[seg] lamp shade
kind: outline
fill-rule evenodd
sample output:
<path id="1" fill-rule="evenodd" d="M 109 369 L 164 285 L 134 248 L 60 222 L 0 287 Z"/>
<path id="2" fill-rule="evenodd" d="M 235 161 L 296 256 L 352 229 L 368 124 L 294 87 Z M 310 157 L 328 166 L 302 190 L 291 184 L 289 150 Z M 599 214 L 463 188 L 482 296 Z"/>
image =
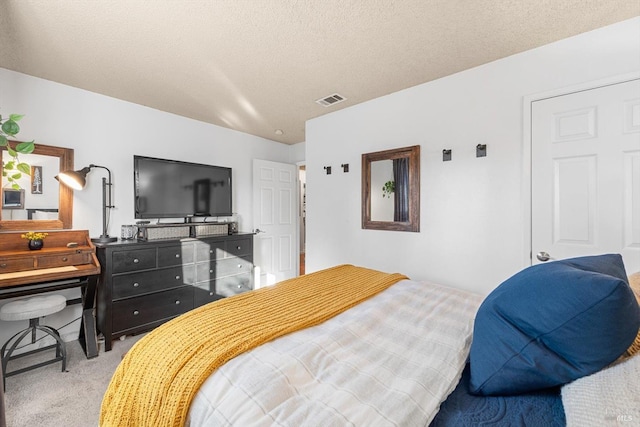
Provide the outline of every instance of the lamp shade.
<path id="1" fill-rule="evenodd" d="M 108 224 L 107 220 L 109 209 L 114 208 L 111 201 L 111 172 L 107 167 L 92 164 L 77 171 L 65 171 L 61 172 L 55 177 L 58 181 L 75 190 L 82 190 L 86 184 L 86 175 L 94 168 L 98 168 L 105 169 L 108 174 L 108 178 L 102 178 L 102 212 L 103 232 L 100 237 L 90 239 L 94 242 L 105 243 L 116 241 L 118 237 L 110 237 L 107 232 Z"/>
<path id="2" fill-rule="evenodd" d="M 84 167 L 83 169 L 76 171 L 64 171 L 58 174 L 55 178 L 60 182 L 70 187 L 75 190 L 81 190 L 85 187 L 86 183 L 86 175 L 90 172 L 90 167 Z"/>

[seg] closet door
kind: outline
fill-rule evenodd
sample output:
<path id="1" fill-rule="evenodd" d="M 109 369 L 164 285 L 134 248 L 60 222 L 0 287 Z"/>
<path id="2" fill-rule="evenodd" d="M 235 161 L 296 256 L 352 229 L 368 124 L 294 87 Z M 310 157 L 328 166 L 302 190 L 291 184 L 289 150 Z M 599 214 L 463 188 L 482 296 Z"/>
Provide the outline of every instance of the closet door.
<path id="1" fill-rule="evenodd" d="M 640 79 L 532 102 L 532 264 L 548 260 L 606 253 L 622 253 L 628 274 L 640 270 Z"/>

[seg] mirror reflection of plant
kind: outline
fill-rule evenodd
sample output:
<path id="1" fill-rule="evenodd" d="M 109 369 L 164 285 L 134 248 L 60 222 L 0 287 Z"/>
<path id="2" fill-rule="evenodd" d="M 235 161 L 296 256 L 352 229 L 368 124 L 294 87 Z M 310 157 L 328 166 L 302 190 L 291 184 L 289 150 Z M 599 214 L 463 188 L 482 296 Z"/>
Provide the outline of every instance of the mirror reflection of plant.
<path id="1" fill-rule="evenodd" d="M 395 192 L 395 182 L 391 180 L 385 183 L 382 188 L 383 193 L 383 197 L 387 197 L 391 198 L 393 193 Z"/>
<path id="2" fill-rule="evenodd" d="M 2 178 L 14 189 L 22 189 L 18 181 L 24 174 L 30 176 L 30 165 L 20 161 L 19 154 L 29 154 L 33 152 L 35 147 L 34 141 L 26 142 L 19 142 L 12 147 L 8 138 L 13 138 L 19 133 L 20 129 L 18 122 L 25 116 L 17 114 L 12 114 L 7 118 L 3 118 L 0 114 L 0 149 L 6 148 L 9 157 L 9 161 L 3 161 Z"/>

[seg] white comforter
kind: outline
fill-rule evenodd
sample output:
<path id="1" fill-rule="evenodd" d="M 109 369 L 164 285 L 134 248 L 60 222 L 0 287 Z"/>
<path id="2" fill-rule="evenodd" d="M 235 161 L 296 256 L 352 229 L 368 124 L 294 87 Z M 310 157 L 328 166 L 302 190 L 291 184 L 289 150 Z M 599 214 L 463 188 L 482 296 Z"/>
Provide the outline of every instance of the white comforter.
<path id="1" fill-rule="evenodd" d="M 455 387 L 459 379 L 469 352 L 475 312 L 481 302 L 481 297 L 464 291 L 404 279 L 375 297 L 320 325 L 297 332 L 263 345 L 230 361 L 218 370 L 205 382 L 192 403 L 189 420 L 190 426 L 348 426 L 426 426 L 433 419 L 441 403 Z"/>
<path id="2" fill-rule="evenodd" d="M 595 373 L 577 380 L 562 387 L 562 400 L 566 417 L 567 427 L 599 427 L 612 425 L 616 426 L 640 426 L 640 353 Z"/>

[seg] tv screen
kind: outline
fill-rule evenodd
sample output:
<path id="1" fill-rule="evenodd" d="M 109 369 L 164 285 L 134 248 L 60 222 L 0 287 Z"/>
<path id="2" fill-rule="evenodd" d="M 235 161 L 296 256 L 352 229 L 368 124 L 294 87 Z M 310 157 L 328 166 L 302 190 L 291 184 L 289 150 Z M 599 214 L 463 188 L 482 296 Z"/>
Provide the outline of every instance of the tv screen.
<path id="1" fill-rule="evenodd" d="M 185 218 L 195 216 L 232 216 L 232 172 L 231 168 L 169 160 L 134 155 L 135 218 L 140 219 L 165 218 Z"/>

